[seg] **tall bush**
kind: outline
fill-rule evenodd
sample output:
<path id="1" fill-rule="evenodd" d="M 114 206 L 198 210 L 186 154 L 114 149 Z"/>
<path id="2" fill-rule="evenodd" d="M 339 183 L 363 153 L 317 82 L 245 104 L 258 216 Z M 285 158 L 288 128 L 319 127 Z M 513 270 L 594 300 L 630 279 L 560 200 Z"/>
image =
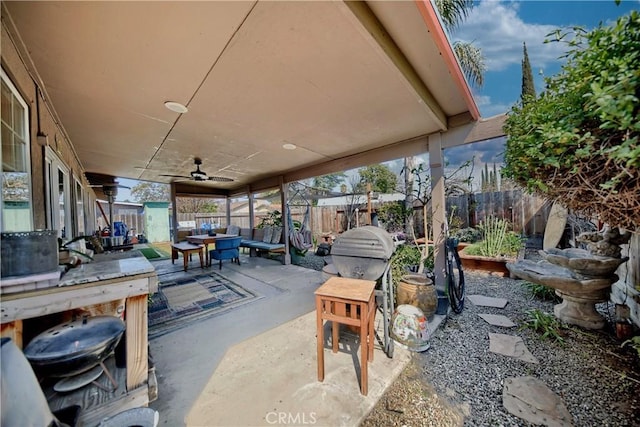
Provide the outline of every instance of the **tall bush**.
<path id="1" fill-rule="evenodd" d="M 508 116 L 504 129 L 508 137 L 506 145 L 504 174 L 530 190 L 553 200 L 558 200 L 567 207 L 588 215 L 598 215 L 602 221 L 630 229 L 640 228 L 640 147 L 638 143 L 640 128 L 640 13 L 633 11 L 610 26 L 601 25 L 589 33 L 575 27 L 573 38 L 568 41 L 570 35 L 559 32 L 554 33 L 555 41 L 568 43 L 567 61 L 559 74 L 546 80 L 546 90 L 536 99 L 514 106 Z"/>

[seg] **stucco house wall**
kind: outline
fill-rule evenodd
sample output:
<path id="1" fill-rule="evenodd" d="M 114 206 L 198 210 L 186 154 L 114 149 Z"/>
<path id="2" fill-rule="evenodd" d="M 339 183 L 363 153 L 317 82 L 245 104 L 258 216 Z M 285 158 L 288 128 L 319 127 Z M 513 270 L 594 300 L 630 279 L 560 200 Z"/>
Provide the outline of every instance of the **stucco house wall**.
<path id="1" fill-rule="evenodd" d="M 44 101 L 45 96 L 40 90 L 19 54 L 13 41 L 6 29 L 2 20 L 1 45 L 1 61 L 3 69 L 28 105 L 29 113 L 30 151 L 33 218 L 34 229 L 43 229 L 47 227 L 46 218 L 45 166 L 44 161 L 45 146 L 49 146 L 69 169 L 71 175 L 80 181 L 83 188 L 88 189 L 88 182 L 84 174 L 84 170 L 74 151 L 71 143 L 67 137 L 62 126 L 54 117 Z M 90 190 L 91 200 L 95 204 L 95 194 Z"/>

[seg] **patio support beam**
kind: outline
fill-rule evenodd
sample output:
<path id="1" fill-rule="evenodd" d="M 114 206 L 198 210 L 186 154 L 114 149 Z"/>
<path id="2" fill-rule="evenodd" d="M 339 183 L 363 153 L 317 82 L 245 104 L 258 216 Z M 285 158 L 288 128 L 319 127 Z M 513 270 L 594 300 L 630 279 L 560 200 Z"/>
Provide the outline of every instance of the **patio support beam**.
<path id="1" fill-rule="evenodd" d="M 432 224 L 434 247 L 434 272 L 436 289 L 445 290 L 445 252 L 444 250 L 445 238 L 446 205 L 444 175 L 444 163 L 442 147 L 442 139 L 441 134 L 434 134 L 429 136 L 429 159 L 431 172 L 432 194 Z"/>
<path id="2" fill-rule="evenodd" d="M 418 155 L 427 151 L 428 137 L 424 135 L 421 136 L 397 142 L 387 146 L 335 159 L 316 165 L 305 167 L 285 173 L 284 178 L 285 182 L 292 182 L 313 177 L 347 170 L 383 162 L 390 160 Z"/>
<path id="3" fill-rule="evenodd" d="M 440 105 L 420 77 L 406 57 L 393 40 L 393 39 L 366 3 L 362 1 L 345 1 L 345 4 L 381 49 L 391 62 L 404 77 L 409 85 L 415 92 L 417 97 L 424 102 L 425 110 L 437 124 L 442 131 L 447 130 L 447 116 Z"/>
<path id="4" fill-rule="evenodd" d="M 254 215 L 254 193 L 252 192 L 250 187 L 247 187 L 248 208 L 249 210 L 249 227 L 252 231 L 255 226 Z"/>
<path id="5" fill-rule="evenodd" d="M 178 243 L 178 231 L 177 208 L 177 199 L 176 184 L 171 182 L 170 187 L 170 197 L 172 209 L 172 217 L 171 215 L 173 226 L 173 239 L 172 239 L 174 243 Z"/>
<path id="6" fill-rule="evenodd" d="M 285 251 L 284 255 L 283 264 L 287 265 L 291 264 L 290 246 L 290 242 L 288 237 L 290 232 L 288 219 L 290 214 L 289 210 L 288 199 L 288 183 L 284 182 L 283 176 L 280 176 L 280 190 L 281 198 L 283 231 L 285 247 Z"/>

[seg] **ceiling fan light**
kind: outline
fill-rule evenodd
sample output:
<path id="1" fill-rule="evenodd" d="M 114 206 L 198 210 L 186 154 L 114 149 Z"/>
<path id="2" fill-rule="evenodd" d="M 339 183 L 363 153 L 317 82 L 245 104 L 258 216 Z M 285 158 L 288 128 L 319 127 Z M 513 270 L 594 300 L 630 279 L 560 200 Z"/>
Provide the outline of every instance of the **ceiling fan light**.
<path id="1" fill-rule="evenodd" d="M 199 171 L 195 171 L 191 172 L 191 176 L 197 181 L 207 180 L 207 174 L 198 170 Z"/>
<path id="2" fill-rule="evenodd" d="M 177 102 L 169 101 L 168 101 L 164 103 L 164 104 L 166 108 L 177 113 L 183 114 L 187 112 L 188 112 L 188 108 L 182 104 L 181 104 Z"/>

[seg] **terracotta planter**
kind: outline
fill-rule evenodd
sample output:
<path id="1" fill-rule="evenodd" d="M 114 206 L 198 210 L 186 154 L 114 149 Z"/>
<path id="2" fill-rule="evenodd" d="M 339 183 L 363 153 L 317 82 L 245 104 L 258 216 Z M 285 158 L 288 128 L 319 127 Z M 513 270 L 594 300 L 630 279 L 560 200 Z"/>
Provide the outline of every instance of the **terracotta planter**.
<path id="1" fill-rule="evenodd" d="M 510 272 L 505 265 L 509 262 L 514 262 L 516 258 L 498 257 L 490 257 L 471 255 L 467 254 L 464 249 L 458 252 L 464 270 L 477 270 L 489 272 L 493 274 L 500 275 L 503 277 L 510 277 Z"/>
<path id="2" fill-rule="evenodd" d="M 462 250 L 463 250 L 470 245 L 472 244 L 468 242 L 458 242 L 458 244 L 456 248 L 459 254 Z"/>
<path id="3" fill-rule="evenodd" d="M 436 311 L 438 302 L 436 289 L 432 281 L 423 275 L 417 274 L 408 274 L 401 277 L 397 287 L 397 305 L 412 305 L 422 310 L 427 318 L 431 318 Z"/>

